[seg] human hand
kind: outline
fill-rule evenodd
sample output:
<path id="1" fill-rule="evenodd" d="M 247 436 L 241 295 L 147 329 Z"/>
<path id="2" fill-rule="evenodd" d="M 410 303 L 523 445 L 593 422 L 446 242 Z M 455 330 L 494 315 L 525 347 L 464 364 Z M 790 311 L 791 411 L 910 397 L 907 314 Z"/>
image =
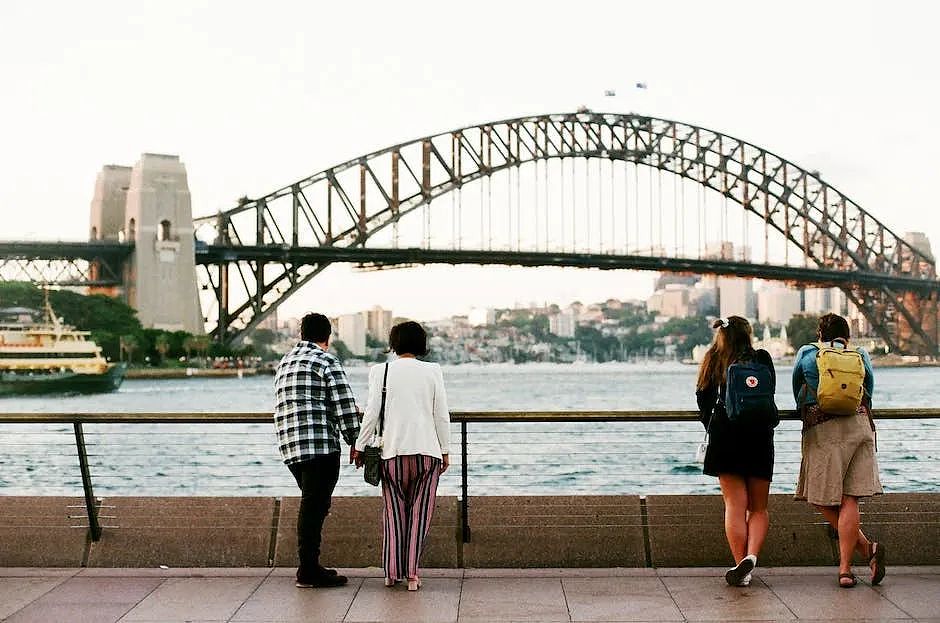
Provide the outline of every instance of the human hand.
<path id="1" fill-rule="evenodd" d="M 449 458 L 449 454 L 443 454 L 442 457 L 442 465 L 440 471 L 442 475 L 448 468 L 450 464 Z"/>
<path id="2" fill-rule="evenodd" d="M 350 464 L 356 463 L 358 468 L 359 464 L 360 466 L 359 460 L 360 461 L 359 457 L 360 453 L 356 450 L 355 446 L 350 446 L 349 463 Z"/>

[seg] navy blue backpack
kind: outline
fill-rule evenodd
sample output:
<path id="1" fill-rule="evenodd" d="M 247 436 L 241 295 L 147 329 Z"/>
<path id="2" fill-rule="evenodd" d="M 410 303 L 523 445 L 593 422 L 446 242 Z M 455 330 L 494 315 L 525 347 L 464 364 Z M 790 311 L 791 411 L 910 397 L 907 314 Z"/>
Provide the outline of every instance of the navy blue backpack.
<path id="1" fill-rule="evenodd" d="M 725 408 L 728 419 L 733 423 L 744 424 L 764 424 L 775 427 L 778 422 L 778 412 L 774 401 L 775 385 L 773 374 L 767 366 L 751 359 L 744 359 L 732 363 L 727 370 L 725 393 Z"/>

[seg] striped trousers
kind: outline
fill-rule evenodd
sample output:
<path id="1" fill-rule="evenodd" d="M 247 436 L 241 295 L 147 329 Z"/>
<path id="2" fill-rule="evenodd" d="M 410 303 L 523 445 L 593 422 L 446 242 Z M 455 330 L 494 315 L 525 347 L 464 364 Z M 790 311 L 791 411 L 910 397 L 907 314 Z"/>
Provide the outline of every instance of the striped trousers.
<path id="1" fill-rule="evenodd" d="M 385 506 L 383 521 L 384 534 L 383 545 L 383 564 L 386 578 L 397 580 L 418 577 L 419 562 L 434 510 L 441 465 L 441 459 L 423 455 L 403 455 L 382 461 L 382 489 Z"/>

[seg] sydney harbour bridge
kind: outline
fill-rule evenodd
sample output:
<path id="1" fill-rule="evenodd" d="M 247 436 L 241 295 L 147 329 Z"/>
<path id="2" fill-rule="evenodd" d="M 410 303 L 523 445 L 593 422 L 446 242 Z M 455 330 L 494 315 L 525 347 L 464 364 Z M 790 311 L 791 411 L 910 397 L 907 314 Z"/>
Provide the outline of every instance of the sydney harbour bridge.
<path id="1" fill-rule="evenodd" d="M 331 167 L 259 197 L 242 199 L 232 208 L 193 220 L 193 250 L 201 311 L 206 330 L 218 341 L 236 341 L 332 263 L 352 263 L 366 269 L 436 263 L 627 269 L 766 279 L 807 287 L 838 287 L 895 353 L 938 355 L 939 282 L 933 256 L 911 244 L 815 172 L 744 140 L 685 123 L 633 114 L 603 114 L 590 111 L 516 118 L 462 128 L 388 147 Z M 98 240 L 94 232 L 87 243 L 0 242 L 0 278 L 131 289 L 140 275 L 127 268 L 144 245 L 133 234 L 121 240 Z"/>

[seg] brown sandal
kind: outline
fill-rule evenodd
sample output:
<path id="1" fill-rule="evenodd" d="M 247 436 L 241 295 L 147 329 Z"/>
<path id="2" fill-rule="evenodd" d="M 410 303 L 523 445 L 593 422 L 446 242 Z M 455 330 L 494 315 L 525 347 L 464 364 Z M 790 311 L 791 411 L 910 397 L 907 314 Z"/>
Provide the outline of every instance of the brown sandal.
<path id="1" fill-rule="evenodd" d="M 869 567 L 873 564 L 871 582 L 872 586 L 877 585 L 884 579 L 886 573 L 885 554 L 885 547 L 878 542 L 872 541 L 870 547 Z"/>
<path id="2" fill-rule="evenodd" d="M 839 586 L 842 588 L 852 588 L 856 586 L 858 582 L 857 578 L 854 574 L 849 572 L 850 573 L 839 573 Z M 847 579 L 851 581 L 848 583 L 844 583 L 842 582 Z"/>

